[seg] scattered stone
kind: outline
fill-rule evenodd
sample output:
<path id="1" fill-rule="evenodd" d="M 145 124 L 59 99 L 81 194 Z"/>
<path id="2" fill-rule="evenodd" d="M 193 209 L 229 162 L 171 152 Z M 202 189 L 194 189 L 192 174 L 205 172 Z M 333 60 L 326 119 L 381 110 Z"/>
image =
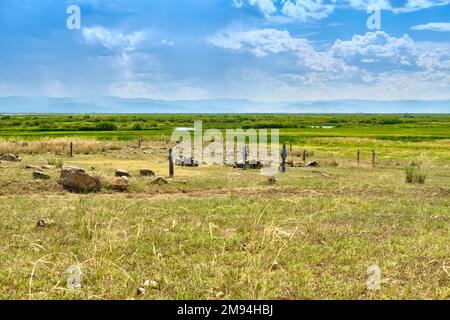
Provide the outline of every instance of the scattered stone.
<path id="1" fill-rule="evenodd" d="M 96 192 L 100 191 L 103 186 L 103 184 L 100 178 L 91 176 L 84 172 L 74 171 L 76 172 L 70 172 L 63 177 L 62 182 L 62 186 L 67 190 L 71 192 L 87 193 Z"/>
<path id="2" fill-rule="evenodd" d="M 331 178 L 331 175 L 325 172 L 319 171 L 312 171 L 312 172 L 320 175 L 326 178 Z"/>
<path id="3" fill-rule="evenodd" d="M 306 167 L 315 167 L 319 166 L 318 162 L 315 160 L 312 161 L 305 164 Z"/>
<path id="4" fill-rule="evenodd" d="M 41 167 L 42 169 L 51 170 L 56 169 L 57 167 L 53 165 L 42 165 Z"/>
<path id="5" fill-rule="evenodd" d="M 86 171 L 84 169 L 73 166 L 65 166 L 61 168 L 61 173 L 60 177 L 63 178 L 64 178 L 68 175 L 72 173 L 86 173 Z"/>
<path id="6" fill-rule="evenodd" d="M 168 181 L 165 179 L 161 177 L 156 177 L 150 182 L 153 184 L 157 184 L 161 185 L 164 184 L 168 184 Z"/>
<path id="7" fill-rule="evenodd" d="M 47 174 L 41 171 L 33 171 L 33 173 L 32 174 L 34 179 L 47 180 L 49 180 L 51 177 Z"/>
<path id="8" fill-rule="evenodd" d="M 139 287 L 137 290 L 136 294 L 139 296 L 145 295 L 145 293 L 146 289 L 142 287 Z"/>
<path id="9" fill-rule="evenodd" d="M 143 176 L 147 176 L 154 177 L 156 175 L 155 172 L 149 169 L 148 169 L 145 168 L 140 170 L 140 175 Z"/>
<path id="10" fill-rule="evenodd" d="M 277 180 L 275 176 L 271 176 L 266 179 L 268 179 L 268 183 L 269 185 L 273 185 L 277 183 Z"/>
<path id="11" fill-rule="evenodd" d="M 130 177 L 130 175 L 128 171 L 121 169 L 117 169 L 115 172 L 115 176 L 118 177 Z"/>
<path id="12" fill-rule="evenodd" d="M 22 161 L 22 158 L 19 156 L 12 154 L 6 154 L 1 156 L 0 155 L 0 160 L 14 162 L 18 162 Z"/>
<path id="13" fill-rule="evenodd" d="M 37 166 L 36 166 L 29 165 L 25 166 L 25 169 L 39 170 L 41 169 Z"/>
<path id="14" fill-rule="evenodd" d="M 153 289 L 158 289 L 159 287 L 159 286 L 158 282 L 157 282 L 153 280 L 146 280 L 144 283 L 144 287 L 149 287 Z"/>
<path id="15" fill-rule="evenodd" d="M 116 179 L 115 177 L 108 187 L 110 189 L 116 191 L 123 192 L 127 190 L 129 185 L 129 181 L 127 177 L 117 177 Z"/>
<path id="16" fill-rule="evenodd" d="M 36 226 L 38 228 L 44 228 L 49 227 L 54 225 L 56 223 L 52 220 L 48 219 L 41 219 L 37 221 Z"/>

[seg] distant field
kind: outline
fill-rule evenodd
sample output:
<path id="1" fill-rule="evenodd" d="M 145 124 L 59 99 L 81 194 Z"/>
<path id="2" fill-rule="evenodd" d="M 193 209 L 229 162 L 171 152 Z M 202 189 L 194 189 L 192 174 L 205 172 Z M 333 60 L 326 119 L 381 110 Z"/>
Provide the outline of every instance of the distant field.
<path id="1" fill-rule="evenodd" d="M 450 115 L 423 115 L 412 118 L 401 115 L 194 115 L 54 115 L 40 116 L 19 115 L 0 117 L 0 154 L 11 152 L 22 155 L 23 162 L 1 162 L 0 170 L 0 298 L 7 299 L 440 299 L 450 299 Z M 277 183 L 271 186 L 259 170 L 242 170 L 223 166 L 175 167 L 175 178 L 166 185 L 154 185 L 149 178 L 139 176 L 139 169 L 148 167 L 168 179 L 167 150 L 174 145 L 168 140 L 174 127 L 192 126 L 194 120 L 203 120 L 204 128 L 281 128 L 281 142 L 293 142 L 287 159 L 301 164 L 302 149 L 308 151 L 307 161 L 318 160 L 317 168 L 296 167 L 276 175 Z M 46 181 L 34 180 L 26 167 L 47 164 L 76 165 L 102 177 L 106 184 L 113 178 L 116 168 L 126 169 L 132 174 L 127 192 L 118 193 L 105 189 L 98 193 L 86 195 L 69 193 L 58 183 L 60 170 L 56 168 L 43 170 L 52 177 Z M 81 290 L 67 290 L 67 267 L 78 263 L 83 273 Z M 425 183 L 406 183 L 407 168 L 426 163 Z M 366 286 L 367 268 L 376 264 L 381 270 L 380 290 L 371 290 Z M 35 225 L 40 218 L 54 221 L 51 226 L 39 228 Z M 147 280 L 155 281 L 143 294 L 136 291 Z M 70 141 L 75 145 L 74 158 L 67 155 Z M 377 150 L 376 166 L 371 164 L 371 150 Z M 361 150 L 361 163 L 356 163 L 356 151 Z M 145 137 L 140 149 L 137 140 L 140 136 Z"/>
<path id="2" fill-rule="evenodd" d="M 181 115 L 6 115 L 0 116 L 0 137 L 9 138 L 73 137 L 91 137 L 103 140 L 117 139 L 122 140 L 130 140 L 142 136 L 153 139 L 169 136 L 174 128 L 180 126 L 192 126 L 195 120 L 203 120 L 203 128 L 244 128 L 280 128 L 283 137 L 292 142 L 300 142 L 312 137 L 363 137 L 384 140 L 419 141 L 450 138 L 450 115 L 417 115 L 413 117 L 406 115 L 290 115 L 283 114 L 267 115 L 238 115 L 234 114 L 212 115 Z M 320 127 L 332 127 L 327 129 Z"/>

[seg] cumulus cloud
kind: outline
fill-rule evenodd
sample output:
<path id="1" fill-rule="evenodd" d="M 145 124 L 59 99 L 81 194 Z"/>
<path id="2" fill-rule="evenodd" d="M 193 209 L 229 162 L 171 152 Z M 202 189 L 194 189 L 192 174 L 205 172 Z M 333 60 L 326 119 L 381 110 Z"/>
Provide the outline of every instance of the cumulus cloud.
<path id="1" fill-rule="evenodd" d="M 320 0 L 310 0 L 306 1 L 302 0 L 298 0 L 292 1 L 288 0 L 283 2 L 281 12 L 285 15 L 296 20 L 305 22 L 309 20 L 317 20 L 325 18 L 333 12 L 334 8 L 334 4 L 327 4 Z"/>
<path id="2" fill-rule="evenodd" d="M 337 9 L 344 8 L 351 8 L 365 11 L 370 8 L 376 8 L 391 11 L 395 13 L 404 13 L 418 11 L 438 6 L 450 5 L 450 0 L 405 0 L 400 3 L 392 0 L 326 0 L 232 0 L 233 6 L 241 8 L 245 5 L 258 7 L 266 16 L 281 15 L 296 21 L 306 22 L 312 20 L 318 20 L 326 18 Z M 277 2 L 280 5 L 277 7 Z"/>
<path id="3" fill-rule="evenodd" d="M 446 32 L 450 32 L 450 23 L 440 22 L 436 23 L 430 23 L 426 24 L 418 25 L 411 27 L 412 30 L 424 30 L 435 31 Z"/>
<path id="4" fill-rule="evenodd" d="M 84 38 L 87 43 L 97 43 L 109 49 L 121 49 L 125 51 L 129 51 L 134 50 L 136 45 L 140 42 L 146 39 L 146 34 L 142 31 L 135 31 L 127 34 L 120 32 L 112 30 L 99 26 L 95 26 L 88 28 L 83 28 L 82 33 Z"/>
<path id="5" fill-rule="evenodd" d="M 320 72 L 354 74 L 373 67 L 374 64 L 382 65 L 384 69 L 399 70 L 450 70 L 450 44 L 425 42 L 415 42 L 407 34 L 400 37 L 393 37 L 383 31 L 369 32 L 362 35 L 355 35 L 349 40 L 337 40 L 326 48 L 321 50 L 312 42 L 306 39 L 294 37 L 287 31 L 272 29 L 256 29 L 258 30 L 241 31 L 226 30 L 207 39 L 209 43 L 220 48 L 236 52 L 249 52 L 260 58 L 266 57 L 272 54 L 290 53 L 297 58 L 297 66 L 307 71 Z"/>

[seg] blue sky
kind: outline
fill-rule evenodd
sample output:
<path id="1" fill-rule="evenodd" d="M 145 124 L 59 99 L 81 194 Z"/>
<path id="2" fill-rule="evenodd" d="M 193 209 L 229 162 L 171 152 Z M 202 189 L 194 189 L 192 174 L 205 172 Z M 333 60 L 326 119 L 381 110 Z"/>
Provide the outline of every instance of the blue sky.
<path id="1" fill-rule="evenodd" d="M 0 0 L 0 96 L 43 96 L 60 97 L 106 95 L 130 98 L 181 99 L 244 98 L 258 101 L 356 99 L 374 100 L 421 99 L 450 99 L 450 0 L 190 0 Z M 81 30 L 69 30 L 66 26 L 67 6 L 77 4 L 81 10 Z M 372 14 L 367 12 L 368 7 L 381 9 L 381 29 L 369 29 L 366 22 Z"/>

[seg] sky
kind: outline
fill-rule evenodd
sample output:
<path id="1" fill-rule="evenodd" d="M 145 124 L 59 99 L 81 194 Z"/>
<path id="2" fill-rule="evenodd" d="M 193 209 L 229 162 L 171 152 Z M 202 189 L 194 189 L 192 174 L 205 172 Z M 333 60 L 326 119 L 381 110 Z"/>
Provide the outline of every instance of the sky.
<path id="1" fill-rule="evenodd" d="M 0 96 L 49 97 L 107 96 L 172 100 L 217 99 L 221 98 L 246 99 L 258 101 L 333 100 L 342 99 L 384 100 L 429 100 L 450 99 L 450 0 L 179 0 L 0 0 Z M 66 13 L 70 4 L 80 7 L 80 29 L 68 28 L 68 18 L 73 27 L 72 11 Z"/>

